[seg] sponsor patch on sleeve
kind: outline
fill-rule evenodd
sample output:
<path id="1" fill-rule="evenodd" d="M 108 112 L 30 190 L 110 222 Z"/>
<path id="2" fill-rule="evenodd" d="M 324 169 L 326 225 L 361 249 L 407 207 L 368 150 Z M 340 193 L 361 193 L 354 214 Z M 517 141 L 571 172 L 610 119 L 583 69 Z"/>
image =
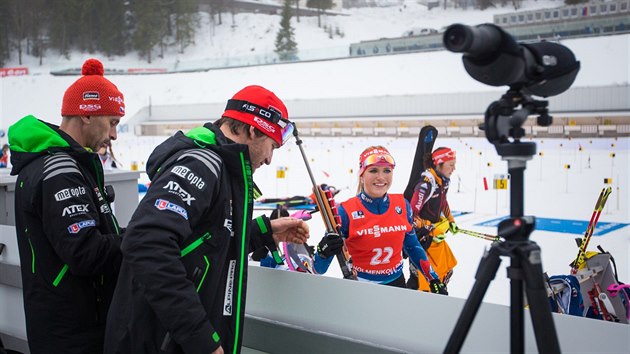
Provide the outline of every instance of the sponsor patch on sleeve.
<path id="1" fill-rule="evenodd" d="M 76 234 L 82 229 L 88 227 L 94 227 L 97 225 L 96 224 L 95 220 L 85 220 L 73 224 L 67 227 L 69 234 Z"/>
<path id="2" fill-rule="evenodd" d="M 157 199 L 155 202 L 154 206 L 159 210 L 168 210 L 176 213 L 180 215 L 185 219 L 188 220 L 188 217 L 186 209 L 178 205 L 167 200 L 161 199 Z"/>

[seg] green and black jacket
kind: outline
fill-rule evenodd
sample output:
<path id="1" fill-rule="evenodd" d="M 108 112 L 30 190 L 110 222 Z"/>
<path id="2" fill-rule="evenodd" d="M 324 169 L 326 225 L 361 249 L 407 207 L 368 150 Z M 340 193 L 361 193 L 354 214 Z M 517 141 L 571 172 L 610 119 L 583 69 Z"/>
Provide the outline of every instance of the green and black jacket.
<path id="1" fill-rule="evenodd" d="M 151 185 L 131 220 L 122 243 L 123 261 L 118 284 L 108 319 L 105 349 L 105 353 L 210 353 L 221 345 L 227 354 L 240 352 L 245 305 L 248 253 L 266 242 L 272 241 L 269 221 L 266 217 L 251 221 L 253 202 L 253 183 L 247 145 L 230 143 L 217 127 L 209 123 L 185 134 L 178 132 L 157 147 L 148 160 L 147 172 L 151 180 Z"/>
<path id="2" fill-rule="evenodd" d="M 97 154 L 89 152 L 56 126 L 28 115 L 9 128 L 9 141 L 11 150 L 12 174 L 18 175 L 15 190 L 15 220 L 21 264 L 27 332 L 31 353 L 92 353 L 102 351 L 106 316 L 115 285 L 121 259 L 119 230 L 106 197 L 103 182 L 103 170 Z"/>

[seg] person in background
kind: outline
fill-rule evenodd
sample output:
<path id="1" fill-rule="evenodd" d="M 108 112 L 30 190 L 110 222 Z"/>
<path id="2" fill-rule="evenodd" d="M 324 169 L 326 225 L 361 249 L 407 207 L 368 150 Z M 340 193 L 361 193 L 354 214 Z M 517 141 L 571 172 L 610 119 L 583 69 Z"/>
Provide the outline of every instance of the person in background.
<path id="1" fill-rule="evenodd" d="M 271 220 L 264 215 L 251 220 L 256 190 L 252 176 L 261 166 L 271 164 L 274 151 L 280 148 L 292 134 L 294 126 L 288 119 L 288 112 L 283 102 L 272 92 L 260 86 L 251 85 L 240 90 L 228 102 L 220 120 L 193 129 L 186 133 L 180 131 L 155 148 L 147 162 L 147 173 L 152 182 L 129 224 L 122 244 L 123 262 L 108 319 L 105 342 L 105 353 L 238 353 L 241 349 L 245 309 L 248 257 L 250 251 L 265 246 L 272 250 L 278 242 L 304 243 L 308 237 L 308 227 L 304 221 L 289 216 Z"/>
<path id="2" fill-rule="evenodd" d="M 445 240 L 447 232 L 457 233 L 458 229 L 447 201 L 447 193 L 449 188 L 451 175 L 455 171 L 456 161 L 456 152 L 448 147 L 441 147 L 434 150 L 432 154 L 428 156 L 424 166 L 432 166 L 421 174 L 420 180 L 415 187 L 411 202 L 414 218 L 416 233 L 427 252 L 432 265 L 442 282 L 447 285 L 458 261 Z M 410 263 L 410 279 L 408 283 L 409 288 L 427 291 L 431 285 L 418 275 L 417 269 Z"/>
<path id="3" fill-rule="evenodd" d="M 115 85 L 103 76 L 104 70 L 102 63 L 95 59 L 87 59 L 82 68 L 83 76 L 70 85 L 63 96 L 60 127 L 28 115 L 10 127 L 8 136 L 11 150 L 12 175 L 17 175 L 15 194 L 15 221 L 20 258 L 27 334 L 30 353 L 102 353 L 106 316 L 111 301 L 121 260 L 121 230 L 111 210 L 109 197 L 103 184 L 103 170 L 98 157 L 94 152 L 117 138 L 116 127 L 125 112 L 124 96 Z"/>
<path id="4" fill-rule="evenodd" d="M 104 170 L 111 170 L 119 168 L 119 163 L 115 157 L 111 145 L 107 145 L 109 146 L 104 146 L 100 148 L 97 152 L 98 154 Z"/>
<path id="5" fill-rule="evenodd" d="M 403 271 L 403 250 L 431 284 L 431 292 L 447 295 L 443 285 L 431 267 L 425 252 L 420 244 L 412 226 L 412 214 L 410 205 L 401 194 L 388 194 L 393 178 L 395 161 L 387 149 L 381 146 L 371 146 L 362 152 L 359 159 L 359 182 L 357 195 L 340 204 L 338 211 L 341 219 L 340 235 L 330 233 L 324 236 L 318 245 L 315 257 L 315 270 L 321 274 L 327 270 L 334 256 L 342 251 L 343 243 L 339 236 L 345 238 L 345 243 L 353 262 L 353 268 L 357 274 L 358 280 L 405 288 L 406 286 Z"/>
<path id="6" fill-rule="evenodd" d="M 8 144 L 4 144 L 2 147 L 2 149 L 0 155 L 0 168 L 7 168 L 9 163 L 9 146 Z"/>

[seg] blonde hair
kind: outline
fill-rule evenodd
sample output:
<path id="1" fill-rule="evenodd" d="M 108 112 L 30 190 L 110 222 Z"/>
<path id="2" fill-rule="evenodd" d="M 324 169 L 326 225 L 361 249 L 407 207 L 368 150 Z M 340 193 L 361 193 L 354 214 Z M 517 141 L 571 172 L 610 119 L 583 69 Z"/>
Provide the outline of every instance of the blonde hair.
<path id="1" fill-rule="evenodd" d="M 363 154 L 368 151 L 376 149 L 386 149 L 384 146 L 380 145 L 376 145 L 374 146 L 370 146 L 363 150 L 359 156 L 359 160 Z M 363 192 L 363 183 L 361 180 L 361 175 L 359 175 L 358 178 L 357 192 L 356 193 L 357 195 L 362 192 Z M 359 161 L 359 165 L 360 165 L 362 161 Z M 357 170 L 360 171 L 360 168 Z"/>

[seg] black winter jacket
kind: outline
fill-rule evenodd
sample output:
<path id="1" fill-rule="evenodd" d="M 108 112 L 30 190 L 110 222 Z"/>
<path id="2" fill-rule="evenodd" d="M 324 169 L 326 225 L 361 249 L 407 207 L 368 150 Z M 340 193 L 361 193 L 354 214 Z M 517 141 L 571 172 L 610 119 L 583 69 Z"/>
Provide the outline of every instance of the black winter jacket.
<path id="1" fill-rule="evenodd" d="M 11 150 L 12 174 L 17 176 L 15 195 L 16 227 L 21 264 L 27 333 L 31 353 L 102 353 L 106 315 L 114 289 L 121 260 L 119 229 L 105 194 L 102 165 L 97 155 L 86 150 L 56 126 L 39 120 L 28 115 L 9 128 L 9 139 Z"/>
<path id="2" fill-rule="evenodd" d="M 210 353 L 221 345 L 227 353 L 240 351 L 244 313 L 249 247 L 258 247 L 271 240 L 269 219 L 265 218 L 252 222 L 253 186 L 248 146 L 230 143 L 216 126 L 209 123 L 186 133 L 178 132 L 155 149 L 147 162 L 147 171 L 152 183 L 131 220 L 122 244 L 123 260 L 120 276 L 108 318 L 105 353 Z"/>

